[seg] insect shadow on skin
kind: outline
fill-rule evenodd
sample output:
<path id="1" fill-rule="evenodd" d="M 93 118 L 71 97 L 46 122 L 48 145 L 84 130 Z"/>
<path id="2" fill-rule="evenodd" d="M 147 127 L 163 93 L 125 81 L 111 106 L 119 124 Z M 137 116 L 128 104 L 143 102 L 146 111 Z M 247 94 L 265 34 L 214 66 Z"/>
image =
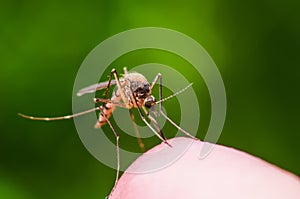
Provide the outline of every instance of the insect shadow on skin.
<path id="1" fill-rule="evenodd" d="M 155 77 L 151 84 L 148 81 L 142 74 L 135 72 L 129 73 L 124 66 L 124 74 L 121 79 L 114 68 L 110 73 L 108 81 L 92 85 L 82 89 L 77 94 L 78 97 L 88 93 L 93 93 L 98 90 L 106 89 L 105 91 L 104 98 L 94 98 L 95 108 L 71 115 L 50 118 L 29 116 L 19 113 L 19 115 L 27 119 L 49 121 L 69 119 L 95 111 L 99 111 L 99 116 L 94 128 L 100 128 L 107 123 L 110 128 L 116 137 L 117 161 L 117 170 L 115 182 L 113 189 L 114 189 L 119 179 L 120 166 L 119 135 L 110 121 L 110 118 L 114 110 L 118 107 L 128 109 L 138 141 L 140 148 L 145 152 L 145 146 L 140 137 L 141 137 L 136 124 L 133 109 L 137 110 L 139 116 L 146 126 L 164 143 L 170 147 L 172 147 L 168 142 L 162 130 L 157 121 L 157 115 L 155 111 L 155 106 L 159 104 L 159 114 L 162 116 L 181 132 L 194 139 L 196 138 L 190 134 L 175 123 L 165 114 L 162 108 L 162 102 L 167 100 L 181 93 L 193 85 L 191 84 L 173 94 L 165 98 L 162 98 L 162 76 L 159 72 Z M 153 88 L 159 80 L 159 99 L 158 102 L 152 94 Z M 110 98 L 108 100 L 109 88 L 114 85 L 118 86 L 113 92 Z"/>

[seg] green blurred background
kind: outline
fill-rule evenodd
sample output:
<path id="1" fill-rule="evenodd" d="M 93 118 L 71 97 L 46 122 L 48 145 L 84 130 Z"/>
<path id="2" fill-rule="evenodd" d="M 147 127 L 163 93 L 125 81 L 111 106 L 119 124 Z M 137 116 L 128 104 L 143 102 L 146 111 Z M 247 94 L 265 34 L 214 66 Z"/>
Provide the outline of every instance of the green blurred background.
<path id="1" fill-rule="evenodd" d="M 237 148 L 255 155 L 296 174 L 300 176 L 300 142 L 299 116 L 300 110 L 300 69 L 299 65 L 300 39 L 300 28 L 299 1 L 281 1 L 273 0 L 251 1 L 240 1 L 236 0 L 222 1 L 160 1 L 86 1 L 82 2 L 72 1 L 28 1 L 2 0 L 0 8 L 0 64 L 1 95 L 0 134 L 0 199 L 73 198 L 103 198 L 109 193 L 114 181 L 115 171 L 98 162 L 84 147 L 78 136 L 72 120 L 50 122 L 30 121 L 17 116 L 18 112 L 41 116 L 56 116 L 72 113 L 72 90 L 77 71 L 87 54 L 100 42 L 115 34 L 128 29 L 147 26 L 165 27 L 179 31 L 197 40 L 209 53 L 217 65 L 223 78 L 227 93 L 228 107 L 226 122 L 219 143 Z M 201 121 L 198 137 L 203 139 L 210 119 L 210 102 L 206 87 L 200 76 L 194 76 L 193 69 L 183 70 L 189 64 L 175 55 L 157 50 L 144 50 L 130 53 L 117 60 L 111 67 L 117 66 L 118 70 L 125 65 L 129 68 L 139 64 L 154 62 L 170 65 L 183 73 L 193 84 L 194 89 L 198 90 L 201 113 Z M 154 138 L 147 141 L 149 147 L 159 143 L 158 139 Z M 166 136 L 171 138 L 174 128 L 167 126 L 163 129 L 171 133 Z M 126 138 L 122 139 L 122 147 L 126 147 Z M 171 116 L 177 121 L 176 116 Z"/>

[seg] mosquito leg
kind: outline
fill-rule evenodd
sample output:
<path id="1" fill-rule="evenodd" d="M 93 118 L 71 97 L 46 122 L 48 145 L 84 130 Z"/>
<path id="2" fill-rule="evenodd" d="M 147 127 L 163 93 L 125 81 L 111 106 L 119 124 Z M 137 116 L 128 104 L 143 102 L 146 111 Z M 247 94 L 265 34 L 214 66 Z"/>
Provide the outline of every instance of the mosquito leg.
<path id="1" fill-rule="evenodd" d="M 123 68 L 124 74 L 125 75 L 129 74 L 128 73 L 127 68 L 125 67 Z"/>
<path id="2" fill-rule="evenodd" d="M 174 126 L 180 131 L 190 137 L 194 139 L 197 139 L 192 135 L 190 134 L 179 126 L 168 117 L 165 115 L 166 114 L 162 112 L 164 111 L 160 111 L 161 115 L 165 118 Z"/>
<path id="3" fill-rule="evenodd" d="M 111 73 L 114 75 L 118 89 L 120 92 L 120 94 L 124 104 L 126 105 L 128 109 L 131 108 L 129 102 L 128 98 L 126 98 L 125 94 L 120 82 L 118 74 L 116 70 L 117 69 L 112 69 Z"/>
<path id="4" fill-rule="evenodd" d="M 138 130 L 137 125 L 135 122 L 135 120 L 132 110 L 133 109 L 129 109 L 129 113 L 134 127 L 134 130 L 136 134 L 138 141 L 138 143 L 142 151 L 145 152 L 145 146 L 141 138 L 140 134 Z"/>
<path id="5" fill-rule="evenodd" d="M 166 139 L 161 136 L 158 132 L 154 130 L 152 126 L 149 124 L 145 118 L 145 117 L 140 108 L 137 104 L 135 97 L 132 95 L 134 95 L 131 87 L 131 82 L 128 83 L 130 83 L 131 97 L 138 110 L 140 116 L 143 121 L 151 130 L 160 140 L 169 146 L 172 147 L 167 141 Z"/>
<path id="6" fill-rule="evenodd" d="M 154 125 L 154 126 L 159 133 L 163 139 L 166 139 L 161 128 L 156 119 L 157 118 L 152 117 L 148 111 L 146 110 L 144 106 L 143 107 L 142 106 L 143 110 L 148 118 L 149 118 Z"/>
<path id="7" fill-rule="evenodd" d="M 106 87 L 105 96 L 104 94 L 104 99 L 98 98 L 94 98 L 94 103 L 96 104 L 103 114 L 100 115 L 104 115 L 106 115 L 102 112 L 104 112 L 103 109 L 104 106 L 105 108 L 105 104 L 110 102 L 110 100 L 107 100 L 107 98 L 109 90 L 111 84 L 112 76 L 113 75 L 111 71 L 109 78 L 108 83 Z M 100 121 L 100 116 L 99 117 L 99 118 L 97 122 L 97 124 L 102 122 L 104 121 Z M 102 102 L 102 105 L 99 104 L 99 102 Z M 105 116 L 104 118 L 106 118 Z"/>
<path id="8" fill-rule="evenodd" d="M 113 73 L 111 71 L 109 78 L 108 85 L 107 85 L 105 94 L 104 99 L 107 99 L 108 94 L 112 79 L 112 77 Z"/>
<path id="9" fill-rule="evenodd" d="M 121 86 L 121 84 L 117 73 L 115 69 L 111 69 L 113 70 L 111 71 L 105 95 L 105 99 L 98 98 L 94 99 L 94 102 L 100 107 L 102 107 L 106 109 L 102 111 L 107 113 L 106 117 L 109 118 L 112 112 L 112 110 L 109 111 L 108 109 L 114 109 L 115 105 L 118 105 L 125 108 L 131 108 L 129 104 L 128 100 L 125 96 L 125 94 Z M 109 88 L 112 80 L 112 76 L 114 75 L 118 90 L 117 90 L 120 94 L 124 103 L 123 105 L 120 103 L 113 103 L 112 104 L 113 100 L 108 100 L 106 99 L 108 95 Z M 101 117 L 99 116 L 98 120 L 95 126 L 96 128 L 100 128 L 105 122 L 105 117 Z M 101 102 L 102 102 L 102 106 L 98 103 Z M 117 96 L 117 92 L 115 92 L 115 96 Z M 106 106 L 110 103 L 112 103 L 108 106 Z"/>
<path id="10" fill-rule="evenodd" d="M 153 131 L 158 138 L 159 136 L 159 139 L 169 146 L 172 147 L 167 141 L 166 139 L 162 137 L 159 133 L 156 133 L 158 132 L 154 130 L 152 126 L 148 123 L 139 107 L 137 108 L 141 118 L 144 122 L 152 131 L 152 133 Z"/>
<path id="11" fill-rule="evenodd" d="M 150 91 L 151 90 L 152 92 L 152 90 L 159 78 L 163 77 L 162 76 L 159 72 L 154 79 L 151 85 Z"/>
<path id="12" fill-rule="evenodd" d="M 160 80 L 159 87 L 159 98 L 160 102 L 159 104 L 160 114 L 166 119 L 174 126 L 180 131 L 190 137 L 194 139 L 197 139 L 192 135 L 190 134 L 179 126 L 174 122 L 163 112 L 162 105 L 162 77 L 159 73 L 157 76 Z"/>
<path id="13" fill-rule="evenodd" d="M 115 80 L 119 90 L 120 90 L 122 96 L 122 91 L 120 81 L 117 73 L 115 69 L 112 69 L 111 73 L 110 74 L 108 83 L 106 89 L 105 94 L 103 99 L 99 98 L 95 98 L 94 101 L 95 103 L 102 102 L 104 106 L 105 103 L 109 103 L 112 102 L 108 100 L 106 101 L 105 101 L 107 98 L 110 86 L 111 86 L 111 82 L 113 81 L 112 78 L 113 74 L 114 75 L 116 80 Z M 126 70 L 127 72 L 127 69 Z"/>
<path id="14" fill-rule="evenodd" d="M 50 121 L 61 120 L 69 119 L 83 115 L 88 113 L 93 112 L 100 109 L 98 108 L 100 107 L 95 107 L 97 108 L 93 108 L 82 112 L 76 113 L 72 115 L 63 116 L 57 117 L 37 117 L 25 115 L 21 113 L 18 113 L 18 115 L 24 118 L 30 119 L 33 120 Z"/>
<path id="15" fill-rule="evenodd" d="M 117 170 L 115 182 L 114 186 L 111 192 L 113 192 L 113 191 L 115 188 L 117 184 L 119 178 L 120 168 L 120 157 L 119 140 L 119 134 L 117 133 L 109 120 L 105 115 L 103 111 L 103 109 L 101 106 L 100 111 L 101 111 L 100 114 L 105 118 L 107 123 L 110 127 L 114 134 L 116 138 L 117 155 Z"/>
<path id="16" fill-rule="evenodd" d="M 97 122 L 95 126 L 97 128 L 101 127 L 101 124 L 106 123 L 107 119 L 106 114 L 104 112 L 103 107 L 106 107 L 106 104 L 109 103 L 110 100 L 107 100 L 107 98 L 109 90 L 110 87 L 113 74 L 111 71 L 109 78 L 105 93 L 104 99 L 98 98 L 94 98 L 94 103 L 98 106 L 101 111 L 101 116 L 106 119 L 104 120 L 103 121 L 99 115 L 99 117 Z M 99 104 L 99 102 L 102 102 L 102 105 Z"/>
<path id="17" fill-rule="evenodd" d="M 106 103 L 110 103 L 116 106 L 124 108 L 127 108 L 125 104 L 115 101 L 107 99 L 99 98 L 94 98 L 94 103 L 98 104 L 99 102 Z"/>
<path id="18" fill-rule="evenodd" d="M 117 170 L 115 182 L 114 186 L 112 190 L 112 193 L 115 188 L 117 184 L 119 178 L 120 168 L 120 157 L 119 140 L 119 135 L 115 130 L 111 123 L 104 112 L 104 107 L 106 103 L 111 103 L 111 100 L 107 100 L 108 93 L 111 83 L 113 73 L 116 72 L 114 68 L 113 70 L 110 74 L 108 83 L 105 94 L 104 99 L 98 98 L 94 98 L 94 101 L 98 107 L 100 111 L 101 116 L 104 117 L 106 122 L 110 127 L 114 134 L 116 138 L 116 142 L 117 158 Z M 119 83 L 119 79 L 115 81 L 117 81 L 117 85 Z M 102 102 L 102 106 L 98 104 L 100 103 L 98 102 Z"/>

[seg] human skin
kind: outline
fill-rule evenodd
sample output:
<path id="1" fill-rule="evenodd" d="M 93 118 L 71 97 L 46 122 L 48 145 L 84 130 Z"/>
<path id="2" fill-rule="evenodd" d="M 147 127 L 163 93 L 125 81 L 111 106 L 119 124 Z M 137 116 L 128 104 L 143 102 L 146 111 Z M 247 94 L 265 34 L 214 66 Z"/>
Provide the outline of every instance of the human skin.
<path id="1" fill-rule="evenodd" d="M 137 159 L 125 172 L 119 180 L 115 188 L 111 194 L 109 199 L 184 199 L 215 199 L 219 198 L 230 199 L 281 199 L 285 198 L 290 199 L 300 199 L 300 178 L 297 176 L 267 162 L 244 152 L 231 148 L 219 145 L 215 145 L 213 149 L 209 155 L 202 159 L 199 158 L 200 152 L 204 142 L 187 138 L 179 137 L 168 141 L 173 147 L 171 148 L 162 143 L 148 151 Z M 158 164 L 172 156 L 172 152 L 182 146 L 188 146 L 184 153 L 176 157 L 173 163 L 163 166 Z M 154 165 L 157 167 L 149 167 L 149 165 Z M 160 169 L 157 165 L 161 166 Z"/>

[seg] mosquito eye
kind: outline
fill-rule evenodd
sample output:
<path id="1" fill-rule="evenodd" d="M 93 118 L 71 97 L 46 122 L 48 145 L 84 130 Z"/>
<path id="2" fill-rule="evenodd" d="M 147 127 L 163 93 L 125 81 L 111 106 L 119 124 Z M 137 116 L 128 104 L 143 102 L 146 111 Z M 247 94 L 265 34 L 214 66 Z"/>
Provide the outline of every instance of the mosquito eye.
<path id="1" fill-rule="evenodd" d="M 150 90 L 149 86 L 150 85 L 146 84 L 144 86 L 145 91 L 148 93 Z"/>
<path id="2" fill-rule="evenodd" d="M 142 88 L 139 88 L 135 91 L 139 94 L 144 94 L 145 92 L 146 91 Z"/>

